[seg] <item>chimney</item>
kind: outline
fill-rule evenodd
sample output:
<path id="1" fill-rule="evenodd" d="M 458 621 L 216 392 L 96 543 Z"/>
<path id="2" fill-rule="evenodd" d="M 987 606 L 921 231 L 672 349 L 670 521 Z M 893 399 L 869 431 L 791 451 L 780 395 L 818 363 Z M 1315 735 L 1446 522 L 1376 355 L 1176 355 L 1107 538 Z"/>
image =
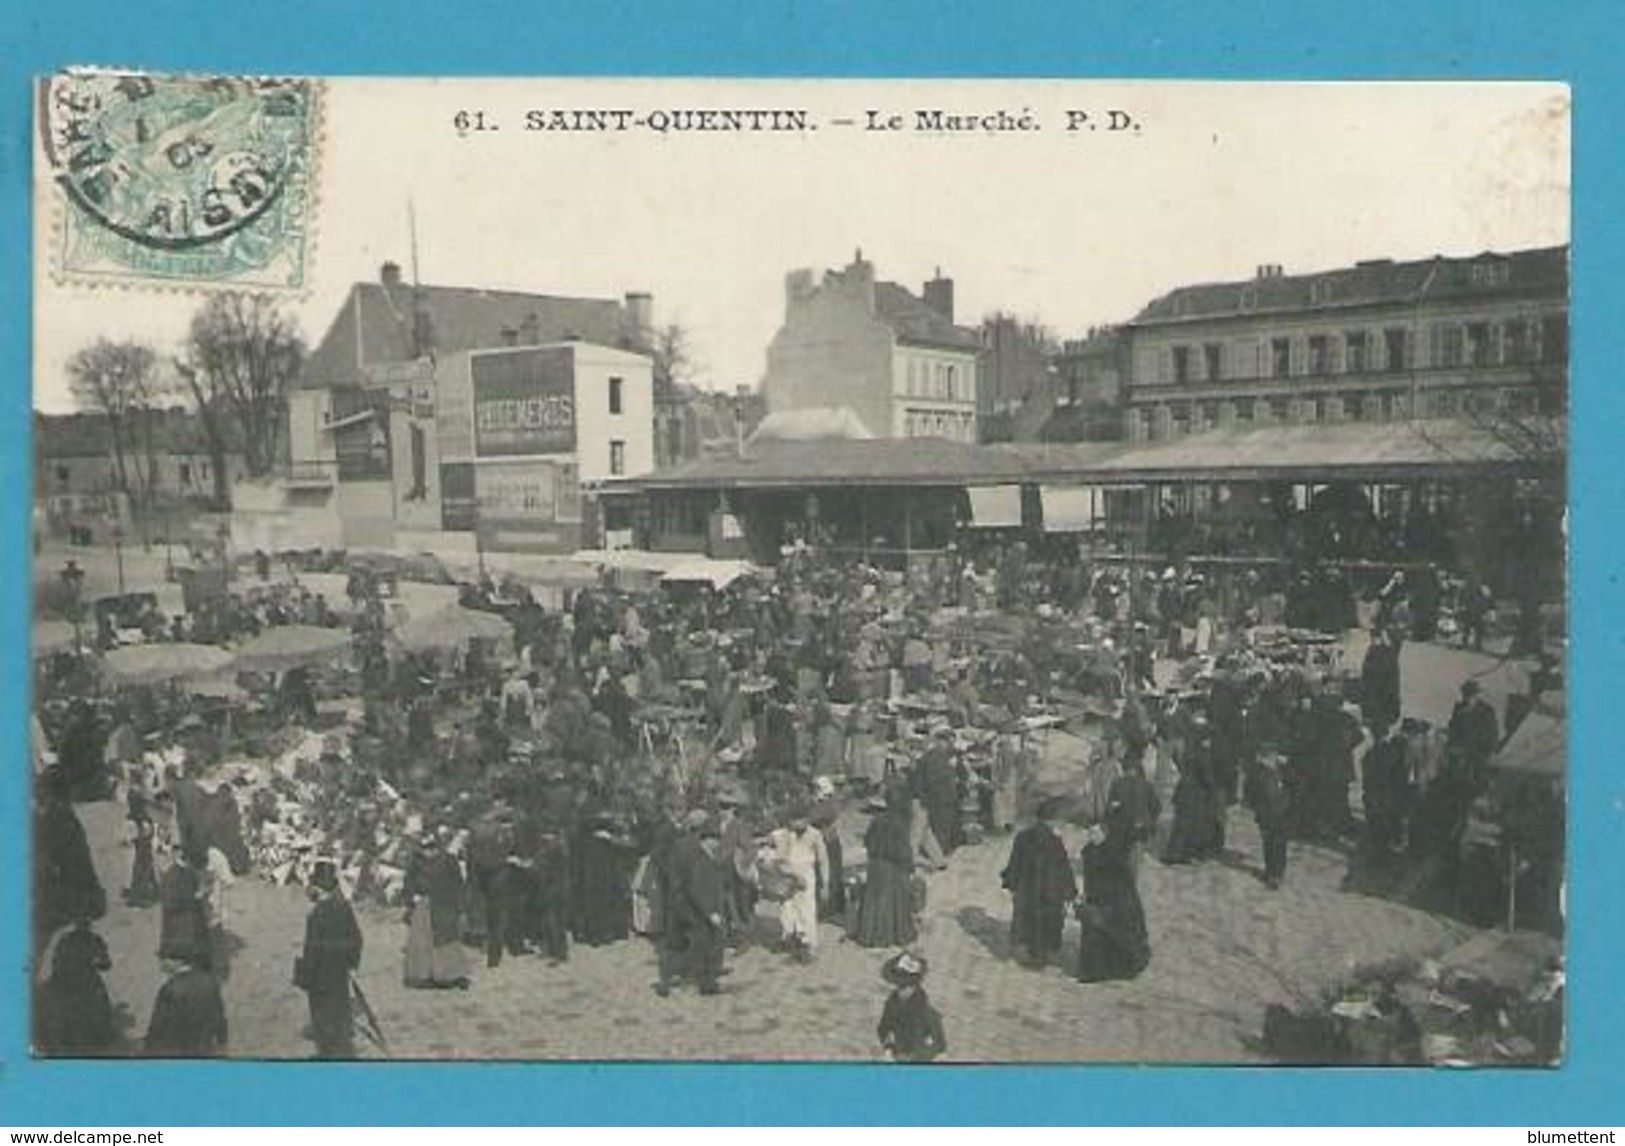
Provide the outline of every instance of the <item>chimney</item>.
<path id="1" fill-rule="evenodd" d="M 652 345 L 653 325 L 653 306 L 652 295 L 647 292 L 627 292 L 624 297 L 624 307 L 629 333 L 636 347 L 647 348 Z"/>
<path id="2" fill-rule="evenodd" d="M 862 305 L 868 312 L 873 313 L 875 308 L 875 284 L 873 264 L 864 258 L 861 248 L 855 251 L 854 259 L 841 273 L 841 281 L 848 294 Z"/>
<path id="3" fill-rule="evenodd" d="M 924 302 L 933 310 L 951 324 L 954 320 L 954 283 L 952 279 L 943 277 L 940 267 L 935 270 L 934 277 L 923 285 L 922 295 Z"/>
<path id="4" fill-rule="evenodd" d="M 401 266 L 393 261 L 386 261 L 381 266 L 379 272 L 379 279 L 382 285 L 393 290 L 401 285 Z"/>
<path id="5" fill-rule="evenodd" d="M 785 297 L 787 314 L 799 303 L 811 297 L 816 290 L 812 270 L 807 268 L 798 268 L 787 273 L 784 280 Z"/>
<path id="6" fill-rule="evenodd" d="M 1267 279 L 1280 278 L 1283 272 L 1283 268 L 1281 264 L 1261 264 L 1256 267 L 1256 279 Z"/>

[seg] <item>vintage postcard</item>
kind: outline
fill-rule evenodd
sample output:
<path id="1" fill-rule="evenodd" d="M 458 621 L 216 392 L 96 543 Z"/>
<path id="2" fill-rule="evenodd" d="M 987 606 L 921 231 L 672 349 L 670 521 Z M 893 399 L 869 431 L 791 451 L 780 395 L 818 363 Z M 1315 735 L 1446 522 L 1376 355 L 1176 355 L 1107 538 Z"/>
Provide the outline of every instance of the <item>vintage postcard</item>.
<path id="1" fill-rule="evenodd" d="M 1530 83 L 316 79 L 79 70 L 37 79 L 33 539 L 33 1051 L 53 1057 L 1156 1063 L 1555 1066 L 1564 1050 L 1570 103 L 1566 86 Z"/>

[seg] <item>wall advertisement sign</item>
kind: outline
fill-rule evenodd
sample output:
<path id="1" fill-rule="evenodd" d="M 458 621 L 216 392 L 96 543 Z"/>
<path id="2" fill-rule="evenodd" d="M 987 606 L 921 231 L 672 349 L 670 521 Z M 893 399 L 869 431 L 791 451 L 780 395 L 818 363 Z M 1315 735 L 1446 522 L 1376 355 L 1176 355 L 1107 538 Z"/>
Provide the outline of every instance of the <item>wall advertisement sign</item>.
<path id="1" fill-rule="evenodd" d="M 568 347 L 517 349 L 473 356 L 470 363 L 473 396 L 475 455 L 480 458 L 522 457 L 572 452 L 576 447 L 576 412 L 574 406 L 573 354 Z"/>

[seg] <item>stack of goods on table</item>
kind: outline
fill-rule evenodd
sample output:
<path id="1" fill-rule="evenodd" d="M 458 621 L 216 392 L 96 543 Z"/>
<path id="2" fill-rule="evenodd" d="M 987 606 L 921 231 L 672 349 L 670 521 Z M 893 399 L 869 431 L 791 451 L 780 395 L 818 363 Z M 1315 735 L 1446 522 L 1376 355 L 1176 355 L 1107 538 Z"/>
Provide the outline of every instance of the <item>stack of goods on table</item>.
<path id="1" fill-rule="evenodd" d="M 1494 1065 L 1555 1066 L 1562 1054 L 1565 975 L 1558 941 L 1536 932 L 1484 932 L 1436 960 L 1395 960 L 1359 969 L 1347 982 L 1312 1005 L 1294 1008 L 1271 1004 L 1264 1016 L 1263 1049 L 1275 1061 L 1284 1063 L 1386 1065 L 1424 1063 L 1449 1066 Z"/>

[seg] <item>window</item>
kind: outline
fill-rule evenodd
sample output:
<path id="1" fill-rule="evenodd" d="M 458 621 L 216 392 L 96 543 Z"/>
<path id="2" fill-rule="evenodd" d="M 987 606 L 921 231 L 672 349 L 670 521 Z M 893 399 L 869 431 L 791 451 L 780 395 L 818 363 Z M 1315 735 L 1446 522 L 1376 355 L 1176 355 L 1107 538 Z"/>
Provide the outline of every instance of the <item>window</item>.
<path id="1" fill-rule="evenodd" d="M 1268 400 L 1269 417 L 1273 422 L 1287 422 L 1291 416 L 1291 400 L 1286 397 L 1273 397 Z"/>
<path id="2" fill-rule="evenodd" d="M 1278 378 L 1290 376 L 1290 341 L 1286 338 L 1274 338 L 1271 343 L 1271 375 Z"/>
<path id="3" fill-rule="evenodd" d="M 946 387 L 947 392 L 945 396 L 949 398 L 959 398 L 956 366 L 950 364 L 945 367 Z"/>
<path id="4" fill-rule="evenodd" d="M 1509 280 L 1510 265 L 1503 260 L 1485 260 L 1472 265 L 1470 276 L 1472 285 L 1476 287 L 1491 287 L 1505 285 Z"/>
<path id="5" fill-rule="evenodd" d="M 621 440 L 612 440 L 609 444 L 609 467 L 611 476 L 621 476 L 625 475 L 626 457 L 626 443 Z"/>
<path id="6" fill-rule="evenodd" d="M 1384 331 L 1384 337 L 1386 356 L 1386 368 L 1393 373 L 1409 368 L 1407 331 L 1403 328 L 1389 328 Z"/>
<path id="7" fill-rule="evenodd" d="M 1449 391 L 1434 391 L 1428 395 L 1426 409 L 1431 416 L 1440 417 L 1450 417 L 1455 415 L 1458 407 L 1456 394 Z"/>
<path id="8" fill-rule="evenodd" d="M 1172 348 L 1172 359 L 1173 379 L 1175 383 L 1184 383 L 1190 381 L 1190 357 L 1189 348 L 1184 346 L 1177 346 Z"/>
<path id="9" fill-rule="evenodd" d="M 189 463 L 182 462 L 178 464 L 178 480 L 181 485 L 188 485 L 191 481 L 191 467 Z"/>
<path id="10" fill-rule="evenodd" d="M 1473 323 L 1466 326 L 1466 360 L 1472 367 L 1486 367 L 1492 364 L 1491 349 L 1492 343 L 1490 326 L 1486 323 Z"/>
<path id="11" fill-rule="evenodd" d="M 1315 375 L 1320 375 L 1328 373 L 1330 369 L 1330 362 L 1328 338 L 1324 335 L 1311 335 L 1308 340 L 1308 373 Z"/>
<path id="12" fill-rule="evenodd" d="M 1527 364 L 1530 354 L 1529 330 L 1528 323 L 1522 319 L 1512 319 L 1502 324 L 1502 360 L 1504 364 L 1511 365 Z"/>
<path id="13" fill-rule="evenodd" d="M 1540 328 L 1540 359 L 1543 363 L 1554 364 L 1566 364 L 1568 360 L 1568 327 L 1566 315 L 1543 317 Z"/>
<path id="14" fill-rule="evenodd" d="M 66 465 L 58 464 L 55 469 L 56 477 L 60 485 L 65 487 L 69 485 L 71 480 L 70 468 Z"/>
<path id="15" fill-rule="evenodd" d="M 906 372 L 906 381 L 905 392 L 909 397 L 917 396 L 918 380 L 918 362 L 911 358 L 907 361 Z"/>
<path id="16" fill-rule="evenodd" d="M 1251 398 L 1242 398 L 1236 400 L 1234 407 L 1234 415 L 1236 423 L 1250 423 L 1254 420 L 1255 412 L 1255 400 Z"/>
<path id="17" fill-rule="evenodd" d="M 1432 350 L 1430 365 L 1435 368 L 1460 366 L 1463 362 L 1464 338 L 1462 326 L 1454 324 L 1441 324 L 1433 327 L 1431 332 Z"/>
<path id="18" fill-rule="evenodd" d="M 1350 331 L 1345 334 L 1345 345 L 1344 368 L 1347 373 L 1362 373 L 1368 370 L 1367 350 L 1368 342 L 1366 331 Z"/>
<path id="19" fill-rule="evenodd" d="M 619 415 L 623 413 L 623 391 L 624 383 L 621 377 L 609 377 L 608 382 L 608 396 L 609 414 L 614 415 Z"/>
<path id="20" fill-rule="evenodd" d="M 1222 380 L 1222 344 L 1216 343 L 1208 343 L 1203 347 L 1204 355 L 1205 379 L 1210 382 Z"/>
<path id="21" fill-rule="evenodd" d="M 1240 297 L 1240 309 L 1245 310 L 1252 310 L 1256 308 L 1257 302 L 1257 291 L 1255 286 L 1247 286 L 1242 289 Z"/>

